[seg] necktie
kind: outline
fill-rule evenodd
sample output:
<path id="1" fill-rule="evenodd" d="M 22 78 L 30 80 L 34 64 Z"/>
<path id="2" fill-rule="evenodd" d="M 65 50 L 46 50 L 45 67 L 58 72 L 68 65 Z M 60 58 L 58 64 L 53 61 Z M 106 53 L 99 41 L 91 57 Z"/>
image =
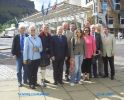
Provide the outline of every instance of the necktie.
<path id="1" fill-rule="evenodd" d="M 62 41 L 62 36 L 59 36 L 59 39 L 61 43 Z"/>
<path id="2" fill-rule="evenodd" d="M 24 46 L 24 35 L 21 35 L 21 42 L 20 40 L 21 44 L 21 50 L 23 50 Z"/>

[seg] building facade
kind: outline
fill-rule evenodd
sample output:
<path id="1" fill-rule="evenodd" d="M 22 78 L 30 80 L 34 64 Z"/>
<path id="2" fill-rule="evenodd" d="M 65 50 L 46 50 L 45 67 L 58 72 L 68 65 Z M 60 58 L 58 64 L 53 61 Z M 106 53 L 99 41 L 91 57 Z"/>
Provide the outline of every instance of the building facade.
<path id="1" fill-rule="evenodd" d="M 116 34 L 118 31 L 122 31 L 120 32 L 124 33 L 124 5 L 123 7 L 124 3 L 124 0 L 85 0 L 85 4 L 84 4 L 81 6 L 88 7 L 92 8 L 92 15 L 94 19 L 94 23 L 102 22 L 103 24 L 108 25 L 108 26 L 112 32 Z"/>

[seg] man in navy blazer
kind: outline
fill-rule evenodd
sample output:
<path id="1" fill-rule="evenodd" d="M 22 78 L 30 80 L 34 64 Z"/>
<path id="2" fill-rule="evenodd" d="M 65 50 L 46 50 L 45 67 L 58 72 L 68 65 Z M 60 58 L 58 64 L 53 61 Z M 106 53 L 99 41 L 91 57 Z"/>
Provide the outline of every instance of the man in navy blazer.
<path id="1" fill-rule="evenodd" d="M 16 60 L 17 74 L 18 84 L 20 88 L 22 85 L 22 66 L 24 71 L 23 78 L 24 84 L 27 84 L 28 75 L 27 74 L 27 66 L 23 64 L 23 54 L 24 40 L 26 36 L 27 38 L 28 34 L 25 34 L 25 25 L 24 24 L 20 24 L 18 30 L 19 34 L 16 35 L 13 40 L 12 47 L 12 52 L 11 50 L 12 54 Z"/>
<path id="2" fill-rule="evenodd" d="M 68 49 L 67 40 L 66 36 L 62 35 L 63 31 L 63 30 L 62 26 L 58 26 L 57 29 L 57 34 L 56 35 L 52 37 L 52 48 L 51 52 L 53 63 L 53 72 L 54 80 L 54 84 L 57 85 L 58 83 L 62 85 L 63 84 L 62 80 L 63 72 L 63 68 L 64 60 L 67 59 L 68 55 Z"/>

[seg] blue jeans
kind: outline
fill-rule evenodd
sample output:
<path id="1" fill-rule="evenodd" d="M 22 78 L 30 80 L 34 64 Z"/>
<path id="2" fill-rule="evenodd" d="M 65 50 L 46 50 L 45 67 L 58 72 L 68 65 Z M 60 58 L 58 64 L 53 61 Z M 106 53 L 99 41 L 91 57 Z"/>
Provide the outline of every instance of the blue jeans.
<path id="1" fill-rule="evenodd" d="M 74 60 L 75 60 L 75 64 L 74 71 L 75 72 L 71 73 L 71 78 L 70 82 L 72 83 L 79 82 L 81 78 L 81 67 L 83 60 L 83 55 L 75 55 Z"/>
<path id="2" fill-rule="evenodd" d="M 28 66 L 23 64 L 23 57 L 21 56 L 22 57 L 17 57 L 16 60 L 16 68 L 18 81 L 20 83 L 22 83 L 22 69 L 23 67 L 23 72 L 24 70 L 23 75 L 23 82 L 27 82 L 28 76 Z"/>

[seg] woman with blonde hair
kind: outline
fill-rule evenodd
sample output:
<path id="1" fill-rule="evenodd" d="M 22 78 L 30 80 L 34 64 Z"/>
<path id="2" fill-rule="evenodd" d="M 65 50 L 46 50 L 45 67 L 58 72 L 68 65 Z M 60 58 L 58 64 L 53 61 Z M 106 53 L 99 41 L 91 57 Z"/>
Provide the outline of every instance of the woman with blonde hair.
<path id="1" fill-rule="evenodd" d="M 42 49 L 42 44 L 41 40 L 36 34 L 35 30 L 35 26 L 33 25 L 32 24 L 29 28 L 29 35 L 30 36 L 26 37 L 24 44 L 23 58 L 24 64 L 30 64 L 28 65 L 29 67 L 29 84 L 30 88 L 35 89 L 37 78 L 38 67 L 40 64 L 40 59 L 41 57 L 40 52 L 42 52 L 43 48 Z"/>

